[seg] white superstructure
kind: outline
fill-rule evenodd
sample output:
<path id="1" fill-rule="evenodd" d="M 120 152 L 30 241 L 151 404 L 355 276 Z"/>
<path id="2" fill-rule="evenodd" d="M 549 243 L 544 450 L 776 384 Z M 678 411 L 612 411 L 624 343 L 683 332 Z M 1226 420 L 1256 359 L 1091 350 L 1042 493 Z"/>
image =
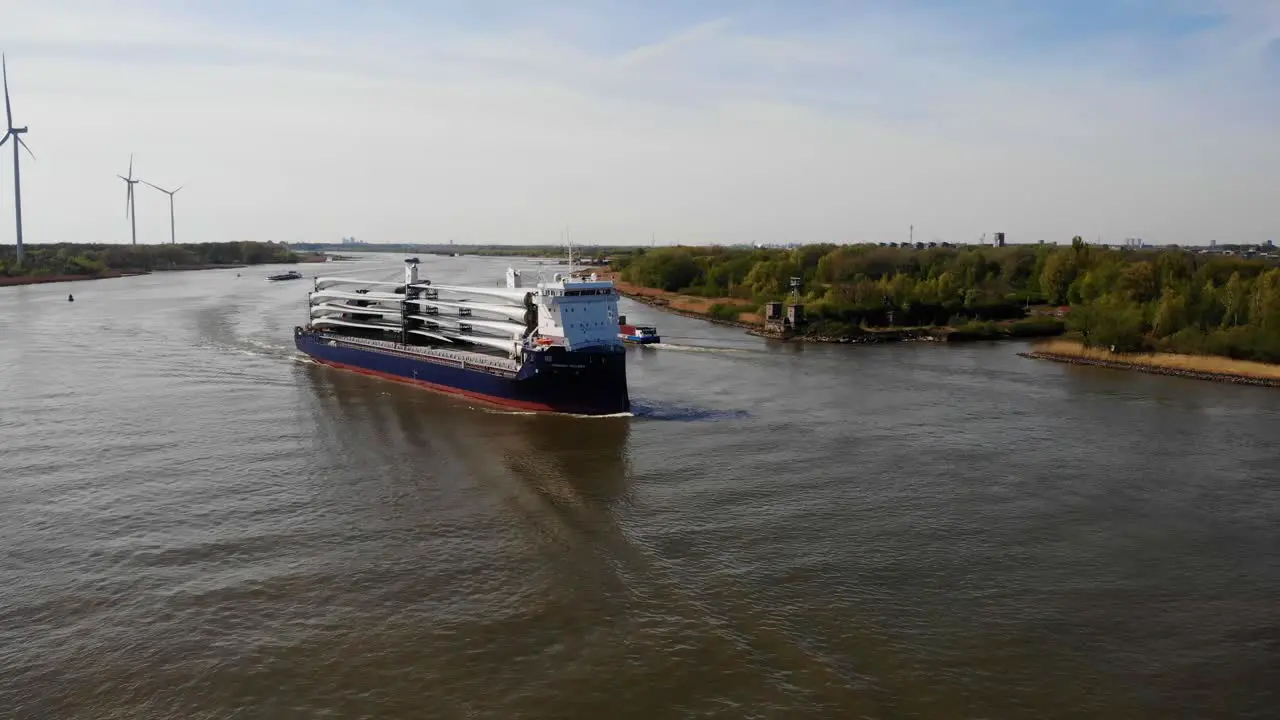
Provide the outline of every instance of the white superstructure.
<path id="1" fill-rule="evenodd" d="M 363 280 L 343 277 L 317 277 L 310 298 L 311 325 L 320 328 L 354 328 L 412 335 L 445 344 L 473 344 L 505 351 L 513 357 L 558 346 L 571 351 L 618 345 L 618 295 L 612 281 L 598 279 L 594 274 L 587 280 L 557 274 L 549 283 L 541 280 L 526 288 L 523 275 L 510 267 L 507 271 L 505 287 L 462 286 L 438 284 L 419 278 L 417 259 L 407 260 L 404 282 Z"/>
<path id="2" fill-rule="evenodd" d="M 589 280 L 557 275 L 551 283 L 541 282 L 537 286 L 537 320 L 538 334 L 570 349 L 616 344 L 618 321 L 618 298 L 616 289 L 611 281 L 598 279 L 593 275 Z M 508 271 L 508 287 L 519 288 L 520 274 Z"/>

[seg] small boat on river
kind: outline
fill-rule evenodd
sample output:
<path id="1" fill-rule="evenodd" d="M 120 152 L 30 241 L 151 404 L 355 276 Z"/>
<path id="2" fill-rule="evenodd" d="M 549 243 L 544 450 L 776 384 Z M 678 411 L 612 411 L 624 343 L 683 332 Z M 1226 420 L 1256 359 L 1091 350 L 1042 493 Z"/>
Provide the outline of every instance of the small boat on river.
<path id="1" fill-rule="evenodd" d="M 660 343 L 661 339 L 655 327 L 648 325 L 641 325 L 627 324 L 625 316 L 619 316 L 619 328 L 618 337 L 626 343 L 641 344 L 653 344 Z"/>

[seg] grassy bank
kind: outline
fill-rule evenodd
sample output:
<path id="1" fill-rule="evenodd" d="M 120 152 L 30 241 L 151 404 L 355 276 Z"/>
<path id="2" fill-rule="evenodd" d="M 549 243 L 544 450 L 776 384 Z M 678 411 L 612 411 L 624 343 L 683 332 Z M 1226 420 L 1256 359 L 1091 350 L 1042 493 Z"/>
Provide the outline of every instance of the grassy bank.
<path id="1" fill-rule="evenodd" d="M 238 267 L 261 264 L 299 262 L 299 256 L 282 243 L 228 242 L 224 243 L 137 245 L 109 244 L 85 244 L 27 245 L 23 263 L 17 263 L 14 247 L 0 245 L 0 276 L 6 284 L 21 284 L 102 278 L 156 271 Z"/>
<path id="2" fill-rule="evenodd" d="M 1234 255 L 1193 252 L 1177 248 L 1121 250 L 1091 245 L 1074 236 L 1068 245 L 958 246 L 914 244 L 812 245 L 784 248 L 693 246 L 636 249 L 610 257 L 610 265 L 626 281 L 645 288 L 658 288 L 684 296 L 716 299 L 718 317 L 729 317 L 745 303 L 756 307 L 800 293 L 812 333 L 832 338 L 859 338 L 870 332 L 901 335 L 924 328 L 957 340 L 1033 336 L 1054 331 L 1050 323 L 1014 325 L 1051 309 L 1092 346 L 1125 351 L 1208 355 L 1280 364 L 1280 256 L 1270 244 L 1233 249 Z"/>
<path id="3" fill-rule="evenodd" d="M 27 285 L 61 282 L 68 282 L 114 278 L 146 274 L 145 272 L 111 271 L 106 271 L 100 274 L 92 275 L 88 274 L 68 275 L 16 276 L 0 276 L 0 287 Z"/>
<path id="4" fill-rule="evenodd" d="M 1280 387 L 1280 365 L 1227 358 L 1218 356 L 1167 353 L 1113 353 L 1106 349 L 1087 347 L 1080 341 L 1057 339 L 1039 343 L 1030 351 L 1022 354 L 1026 357 L 1076 364 L 1138 371 L 1191 378 Z"/>
<path id="5" fill-rule="evenodd" d="M 620 294 L 639 302 L 677 314 L 708 320 L 716 323 L 748 328 L 758 328 L 763 326 L 763 320 L 754 307 L 728 298 L 711 298 L 687 295 L 655 288 L 644 287 L 621 280 L 616 273 L 605 271 L 600 276 L 613 280 Z"/>
<path id="6" fill-rule="evenodd" d="M 869 343 L 915 341 L 955 342 L 1049 337 L 1061 334 L 1065 329 L 1065 323 L 1058 318 L 1042 315 L 1006 321 L 966 322 L 953 326 L 947 325 L 908 327 L 868 327 L 853 323 L 834 321 L 820 317 L 811 319 L 810 327 L 794 339 L 812 342 L 841 343 Z M 605 272 L 603 276 L 614 281 L 621 294 L 632 299 L 669 312 L 745 329 L 752 334 L 765 328 L 760 306 L 735 298 L 697 296 L 634 284 L 620 279 L 617 273 Z"/>

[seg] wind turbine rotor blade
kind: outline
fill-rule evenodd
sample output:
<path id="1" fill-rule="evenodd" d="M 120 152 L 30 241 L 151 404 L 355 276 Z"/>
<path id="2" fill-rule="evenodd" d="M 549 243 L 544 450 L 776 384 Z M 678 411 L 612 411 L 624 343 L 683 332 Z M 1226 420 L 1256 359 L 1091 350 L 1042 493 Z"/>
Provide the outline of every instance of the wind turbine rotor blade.
<path id="1" fill-rule="evenodd" d="M 17 137 L 16 140 L 28 153 L 33 160 L 35 159 L 34 154 L 29 147 L 21 137 Z"/>
<path id="2" fill-rule="evenodd" d="M 126 207 L 126 218 L 130 217 L 130 211 L 132 206 L 133 188 L 132 183 L 127 184 Z"/>
<path id="3" fill-rule="evenodd" d="M 171 192 L 159 186 L 144 180 L 140 180 L 145 184 L 149 185 L 149 186 L 162 192 L 168 193 Z"/>
<path id="4" fill-rule="evenodd" d="M 178 188 L 170 192 L 170 196 L 175 194 L 183 188 L 185 186 L 179 186 Z"/>
<path id="5" fill-rule="evenodd" d="M 2 53 L 0 56 L 0 70 L 3 74 L 3 82 L 5 99 L 7 122 L 6 129 L 11 129 L 13 125 L 11 107 L 7 82 L 7 61 Z"/>
<path id="6" fill-rule="evenodd" d="M 133 153 L 131 153 L 130 158 L 128 176 L 127 180 L 132 180 L 133 157 Z"/>
<path id="7" fill-rule="evenodd" d="M 9 138 L 12 133 L 6 132 L 3 137 L 0 137 L 0 147 L 2 147 Z"/>

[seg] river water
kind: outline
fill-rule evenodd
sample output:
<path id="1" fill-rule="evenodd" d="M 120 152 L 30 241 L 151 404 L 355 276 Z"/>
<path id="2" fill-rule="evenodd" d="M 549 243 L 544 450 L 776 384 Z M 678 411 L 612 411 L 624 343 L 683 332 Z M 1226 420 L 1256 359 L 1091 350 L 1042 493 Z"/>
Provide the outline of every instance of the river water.
<path id="1" fill-rule="evenodd" d="M 266 283 L 268 267 L 0 289 L 0 717 L 28 718 L 1276 718 L 1280 713 L 1280 395 L 1276 391 L 1052 364 L 1018 358 L 1016 345 L 787 346 L 624 302 L 632 320 L 656 322 L 667 343 L 629 351 L 634 418 L 585 419 L 502 413 L 432 393 L 310 364 L 292 350 L 291 329 L 304 318 L 307 282 Z M 505 261 L 430 257 L 425 274 L 491 284 Z M 370 278 L 395 278 L 400 259 L 392 256 L 324 268 Z"/>

